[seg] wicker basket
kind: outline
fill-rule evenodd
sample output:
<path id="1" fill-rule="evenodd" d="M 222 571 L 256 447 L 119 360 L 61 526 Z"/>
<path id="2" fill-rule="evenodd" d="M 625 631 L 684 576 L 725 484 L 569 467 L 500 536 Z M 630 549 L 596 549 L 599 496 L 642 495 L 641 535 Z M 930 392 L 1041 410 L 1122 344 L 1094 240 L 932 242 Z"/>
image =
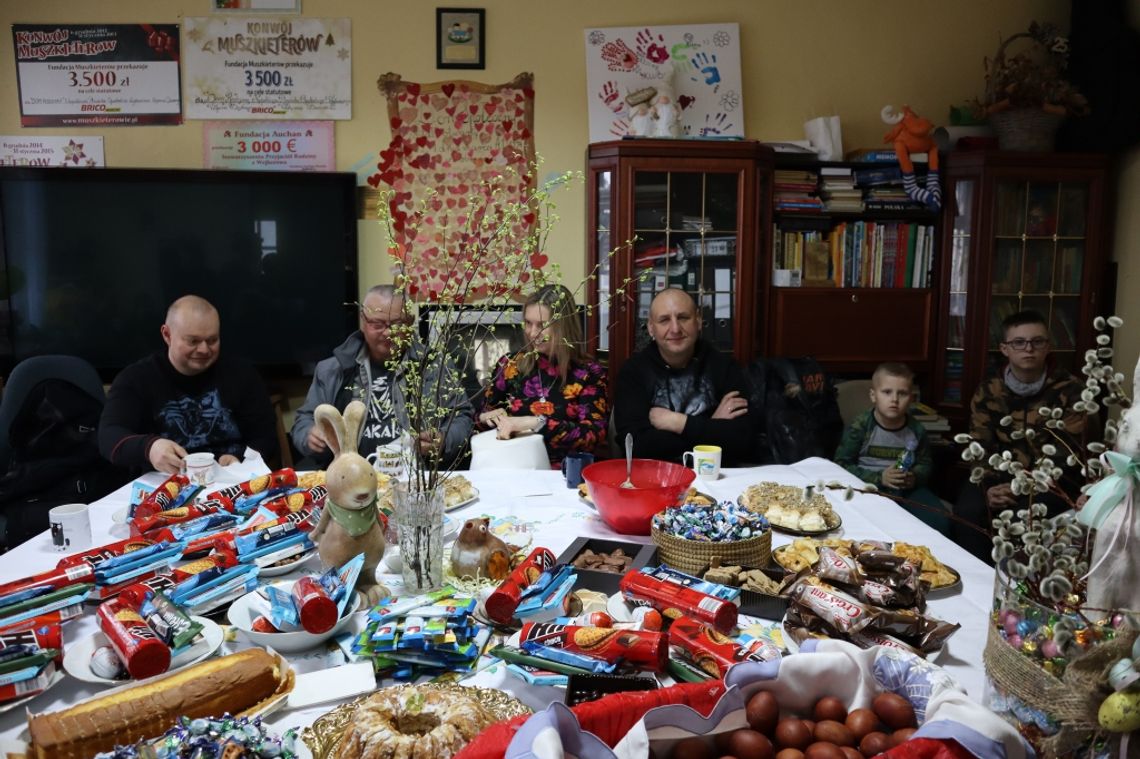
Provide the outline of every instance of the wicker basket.
<path id="1" fill-rule="evenodd" d="M 1053 151 L 1056 132 L 1065 116 L 1047 112 L 1038 108 L 1010 108 L 989 114 L 988 120 L 996 134 L 1001 150 L 1047 152 Z"/>
<path id="2" fill-rule="evenodd" d="M 670 566 L 683 572 L 693 574 L 710 565 L 713 558 L 719 558 L 722 565 L 740 565 L 754 567 L 765 567 L 771 564 L 771 531 L 767 530 L 758 536 L 743 540 L 718 542 L 695 541 L 676 537 L 659 530 L 654 522 L 651 528 L 652 539 L 658 547 L 661 560 Z"/>

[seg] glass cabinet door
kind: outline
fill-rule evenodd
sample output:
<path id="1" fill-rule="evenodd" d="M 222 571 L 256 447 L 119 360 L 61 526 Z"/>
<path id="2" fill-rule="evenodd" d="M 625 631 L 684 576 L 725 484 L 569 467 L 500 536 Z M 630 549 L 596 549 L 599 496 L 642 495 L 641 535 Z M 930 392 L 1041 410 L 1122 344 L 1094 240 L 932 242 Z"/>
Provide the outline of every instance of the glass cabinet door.
<path id="1" fill-rule="evenodd" d="M 594 176 L 594 190 L 596 201 L 596 211 L 595 248 L 597 256 L 597 268 L 595 281 L 598 324 L 598 343 L 596 348 L 599 353 L 609 352 L 610 344 L 611 304 L 610 284 L 612 265 L 612 225 L 613 221 L 612 170 L 597 171 Z"/>
<path id="2" fill-rule="evenodd" d="M 655 294 L 666 287 L 677 287 L 691 294 L 701 309 L 703 325 L 702 335 L 723 351 L 733 352 L 733 320 L 737 309 L 734 300 L 737 261 L 739 172 L 667 172 L 639 171 L 634 174 L 634 275 L 637 279 L 637 324 L 634 350 L 640 350 L 650 342 L 647 330 L 650 304 Z"/>
<path id="3" fill-rule="evenodd" d="M 1086 183 L 1018 181 L 1004 181 L 996 184 L 992 273 L 991 281 L 987 370 L 992 373 L 1004 362 L 1000 352 L 1001 322 L 1014 312 L 1030 309 L 1040 312 L 1049 326 L 1054 362 L 1073 371 L 1077 367 L 1076 342 L 1086 245 L 1086 226 L 1090 189 Z"/>
<path id="4" fill-rule="evenodd" d="M 956 212 L 953 222 L 952 231 L 949 283 L 949 298 L 944 345 L 944 375 L 942 397 L 942 403 L 957 404 L 963 403 L 963 378 L 967 333 L 967 313 L 969 281 L 969 254 L 972 247 L 973 205 L 975 182 L 971 180 L 957 181 L 954 187 L 954 197 Z"/>

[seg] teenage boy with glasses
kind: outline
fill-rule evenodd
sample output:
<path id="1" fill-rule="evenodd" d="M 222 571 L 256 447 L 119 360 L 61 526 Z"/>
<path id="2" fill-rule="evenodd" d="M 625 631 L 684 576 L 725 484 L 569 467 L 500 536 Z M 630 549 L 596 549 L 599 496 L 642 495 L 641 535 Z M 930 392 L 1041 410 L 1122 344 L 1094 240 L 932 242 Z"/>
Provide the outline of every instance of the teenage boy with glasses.
<path id="1" fill-rule="evenodd" d="M 1040 407 L 1064 408 L 1065 439 L 1082 441 L 1086 430 L 1086 415 L 1070 408 L 1080 397 L 1083 385 L 1064 369 L 1047 367 L 1050 343 L 1046 321 L 1039 312 L 1028 310 L 1011 314 L 1002 323 L 1003 338 L 999 349 L 1008 362 L 997 374 L 979 385 L 971 401 L 970 434 L 986 449 L 987 455 L 1008 451 L 1027 468 L 1041 455 L 1041 446 L 1052 440 L 1039 414 Z M 1025 496 L 1016 496 L 1011 490 L 1008 477 L 988 468 L 985 480 L 979 485 L 966 484 L 955 507 L 955 514 L 989 531 L 992 514 L 1005 510 L 1023 508 L 1029 503 Z M 956 541 L 981 558 L 989 561 L 992 545 L 989 538 L 963 525 L 956 525 Z M 1059 484 L 1073 500 L 1079 495 L 1079 480 L 1072 468 L 1066 468 L 1064 447 L 1057 445 L 1059 452 L 1053 460 L 1066 471 Z M 1048 504 L 1051 515 L 1067 509 L 1069 505 L 1055 493 L 1034 494 L 1033 500 Z M 1011 432 L 1032 428 L 1036 434 L 1033 439 L 1013 438 Z M 1001 420 L 1010 416 L 1011 424 L 1002 425 Z"/>

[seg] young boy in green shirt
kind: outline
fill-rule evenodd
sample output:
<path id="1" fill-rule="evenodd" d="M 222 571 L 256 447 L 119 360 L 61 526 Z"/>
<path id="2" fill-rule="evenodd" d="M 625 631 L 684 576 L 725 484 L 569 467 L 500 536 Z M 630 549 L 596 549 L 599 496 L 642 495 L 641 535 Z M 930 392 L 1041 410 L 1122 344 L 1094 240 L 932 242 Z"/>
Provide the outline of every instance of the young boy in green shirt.
<path id="1" fill-rule="evenodd" d="M 835 461 L 865 482 L 872 484 L 888 495 L 899 496 L 906 500 L 898 501 L 906 510 L 940 532 L 945 532 L 949 527 L 949 520 L 939 512 L 946 512 L 946 507 L 936 495 L 926 487 L 932 469 L 932 459 L 925 430 L 921 424 L 907 414 L 912 396 L 913 373 L 905 364 L 890 362 L 879 365 L 873 374 L 870 395 L 872 407 L 854 419 L 845 431 L 835 456 Z M 929 508 L 906 502 L 915 501 Z"/>

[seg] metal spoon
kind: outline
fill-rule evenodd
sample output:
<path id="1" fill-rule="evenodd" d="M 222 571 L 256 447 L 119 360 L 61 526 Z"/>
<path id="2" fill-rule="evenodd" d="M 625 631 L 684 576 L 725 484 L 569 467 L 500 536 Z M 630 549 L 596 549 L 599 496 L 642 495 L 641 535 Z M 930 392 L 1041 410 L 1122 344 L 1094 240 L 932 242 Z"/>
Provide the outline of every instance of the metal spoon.
<path id="1" fill-rule="evenodd" d="M 633 438 L 631 433 L 627 433 L 625 437 L 625 448 L 627 476 L 625 481 L 619 486 L 624 489 L 634 489 L 635 487 L 632 481 Z"/>

